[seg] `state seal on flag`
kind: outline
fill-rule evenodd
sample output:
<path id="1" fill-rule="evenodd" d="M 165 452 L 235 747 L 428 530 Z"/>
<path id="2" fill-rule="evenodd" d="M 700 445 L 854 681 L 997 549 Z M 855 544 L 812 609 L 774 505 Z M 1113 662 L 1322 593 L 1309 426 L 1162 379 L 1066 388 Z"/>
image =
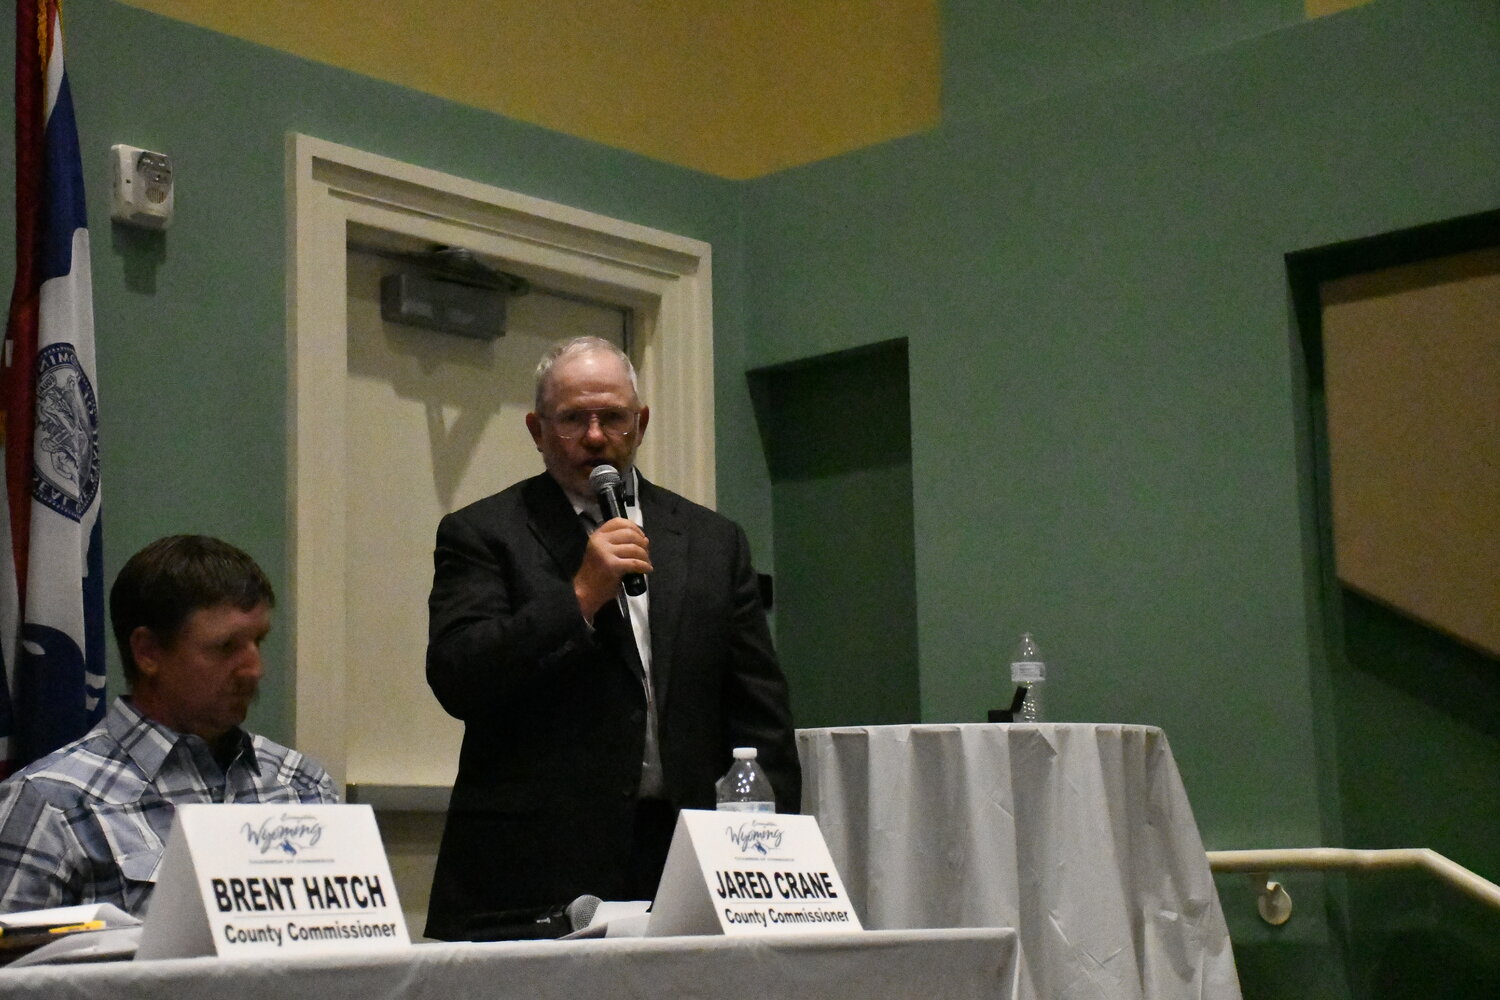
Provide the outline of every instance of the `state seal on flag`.
<path id="1" fill-rule="evenodd" d="M 53 343 L 40 350 L 37 357 L 36 396 L 36 419 L 33 448 L 34 459 L 33 498 L 71 520 L 79 521 L 97 496 L 100 480 L 98 449 L 97 406 L 94 390 L 70 343 Z"/>

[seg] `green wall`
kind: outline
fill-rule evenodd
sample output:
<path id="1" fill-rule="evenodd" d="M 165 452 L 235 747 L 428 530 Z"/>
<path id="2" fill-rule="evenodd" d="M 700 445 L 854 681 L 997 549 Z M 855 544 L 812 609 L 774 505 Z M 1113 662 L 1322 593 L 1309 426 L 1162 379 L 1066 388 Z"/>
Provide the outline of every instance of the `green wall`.
<path id="1" fill-rule="evenodd" d="M 750 183 L 746 217 L 751 363 L 768 366 L 902 336 L 909 339 L 921 716 L 929 722 L 975 719 L 986 705 L 986 679 L 1008 650 L 993 637 L 1031 629 L 1048 653 L 1051 713 L 1057 718 L 1156 724 L 1169 733 L 1207 848 L 1451 845 L 1461 863 L 1500 881 L 1500 736 L 1327 651 L 1318 534 L 1298 332 L 1291 312 L 1284 254 L 1500 206 L 1500 5 L 1488 2 L 1383 1 L 1310 23 L 1272 4 L 1211 30 L 1205 11 L 1174 19 L 1157 6 L 1120 31 L 1115 5 L 1048 5 L 1048 15 L 1071 20 L 1078 50 L 1021 16 L 1037 4 L 946 3 L 945 123 L 935 131 Z M 1359 958 L 1388 953 L 1364 880 L 1292 876 L 1299 916 L 1280 930 L 1259 923 L 1239 876 L 1219 882 L 1251 997 L 1367 990 Z M 1500 699 L 1500 666 L 1476 682 L 1491 705 Z M 1435 690 L 1457 682 L 1439 671 L 1424 679 Z"/>
<path id="2" fill-rule="evenodd" d="M 708 241 L 714 246 L 719 422 L 721 504 L 769 548 L 769 495 L 743 374 L 740 238 L 731 182 L 628 154 L 299 59 L 103 0 L 68 0 L 66 55 L 77 108 L 91 223 L 101 414 L 106 570 L 110 580 L 128 555 L 161 533 L 199 531 L 222 535 L 252 552 L 287 598 L 285 264 L 284 150 L 286 133 L 297 131 L 450 173 Z M 119 142 L 169 152 L 177 169 L 176 219 L 167 233 L 151 234 L 112 225 L 108 218 L 106 150 Z M 291 739 L 293 687 L 286 664 L 292 623 L 284 609 L 268 650 L 284 675 L 268 679 L 250 723 L 275 738 Z M 13 160 L 0 163 L 0 183 L 13 190 Z M 0 225 L 12 232 L 13 203 L 6 197 Z M 0 252 L 7 275 L 14 250 L 8 243 Z M 392 572 L 428 572 L 427 567 L 393 567 Z M 13 45 L 8 19 L 4 45 Z M 110 688 L 123 690 L 116 671 Z"/>
<path id="3" fill-rule="evenodd" d="M 769 465 L 777 558 L 775 619 L 777 646 L 792 691 L 794 716 L 801 727 L 914 723 L 920 719 L 909 405 L 909 370 L 904 340 L 751 372 L 752 395 Z"/>

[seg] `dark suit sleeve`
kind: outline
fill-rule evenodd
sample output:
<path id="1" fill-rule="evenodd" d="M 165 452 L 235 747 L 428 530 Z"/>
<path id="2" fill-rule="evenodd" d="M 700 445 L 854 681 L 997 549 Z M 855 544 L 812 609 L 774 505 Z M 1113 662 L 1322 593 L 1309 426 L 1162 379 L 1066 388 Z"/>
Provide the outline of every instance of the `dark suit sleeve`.
<path id="1" fill-rule="evenodd" d="M 541 551 L 526 546 L 515 532 L 486 530 L 483 519 L 469 510 L 446 515 L 439 524 L 434 558 L 434 582 L 429 601 L 429 639 L 426 670 L 428 682 L 442 706 L 451 716 L 466 720 L 472 715 L 492 718 L 501 707 L 541 679 L 594 652 L 593 638 L 579 611 L 570 580 L 556 572 L 516 564 L 528 560 L 541 564 Z"/>
<path id="2" fill-rule="evenodd" d="M 730 632 L 731 664 L 725 679 L 723 712 L 730 746 L 754 746 L 776 794 L 778 811 L 793 813 L 800 811 L 801 775 L 786 680 L 775 653 L 750 556 L 749 543 L 743 531 L 736 524 L 733 570 L 733 620 Z"/>

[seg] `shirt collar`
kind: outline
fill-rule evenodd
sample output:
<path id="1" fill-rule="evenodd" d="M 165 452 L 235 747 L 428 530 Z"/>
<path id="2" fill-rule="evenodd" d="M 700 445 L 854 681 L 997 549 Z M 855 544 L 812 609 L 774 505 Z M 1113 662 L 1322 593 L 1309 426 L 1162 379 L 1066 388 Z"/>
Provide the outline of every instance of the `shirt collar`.
<path id="1" fill-rule="evenodd" d="M 576 514 L 588 513 L 597 523 L 603 520 L 597 499 L 593 497 L 579 497 L 566 490 L 566 495 Z M 638 471 L 632 466 L 621 476 L 625 491 L 625 503 L 627 507 L 638 507 Z"/>
<path id="2" fill-rule="evenodd" d="M 106 717 L 105 724 L 109 734 L 150 781 L 156 777 L 174 748 L 189 737 L 143 715 L 127 696 L 116 699 Z M 253 742 L 249 734 L 239 727 L 235 729 L 237 749 L 230 764 L 243 760 L 252 771 L 259 773 L 258 759 L 253 751 Z"/>

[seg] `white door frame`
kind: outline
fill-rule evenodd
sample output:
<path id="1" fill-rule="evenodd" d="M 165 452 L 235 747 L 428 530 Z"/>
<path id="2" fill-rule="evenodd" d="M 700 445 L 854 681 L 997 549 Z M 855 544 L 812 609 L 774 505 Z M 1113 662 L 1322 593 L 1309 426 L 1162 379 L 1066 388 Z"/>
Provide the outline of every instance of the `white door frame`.
<path id="1" fill-rule="evenodd" d="M 652 405 L 652 434 L 642 441 L 640 463 L 655 479 L 708 506 L 715 501 L 711 247 L 706 243 L 418 167 L 308 136 L 289 132 L 287 142 L 288 556 L 295 704 L 295 745 L 320 760 L 342 786 L 346 770 L 345 559 L 346 245 L 351 222 L 436 243 L 458 244 L 499 256 L 556 288 L 575 290 L 632 307 L 639 318 L 633 351 L 642 397 Z M 393 572 L 430 573 L 430 566 L 392 568 Z"/>

